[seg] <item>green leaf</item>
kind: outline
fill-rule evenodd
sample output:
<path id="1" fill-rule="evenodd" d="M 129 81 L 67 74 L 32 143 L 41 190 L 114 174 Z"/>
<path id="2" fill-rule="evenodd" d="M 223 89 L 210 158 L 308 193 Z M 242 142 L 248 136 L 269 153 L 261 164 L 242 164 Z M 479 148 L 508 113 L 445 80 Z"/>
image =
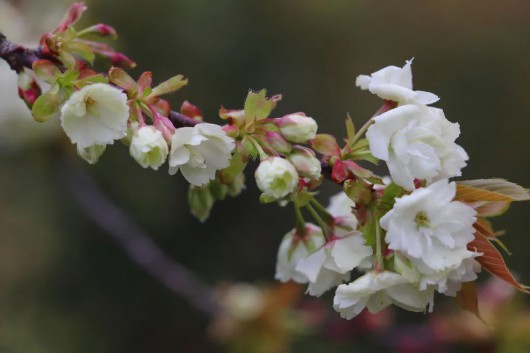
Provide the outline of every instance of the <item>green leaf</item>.
<path id="1" fill-rule="evenodd" d="M 188 80 L 182 75 L 177 75 L 159 84 L 158 86 L 154 87 L 147 99 L 152 98 L 158 97 L 162 95 L 172 93 L 178 90 L 184 86 L 188 84 Z"/>
<path id="2" fill-rule="evenodd" d="M 386 211 L 392 209 L 395 202 L 396 198 L 400 197 L 405 194 L 405 190 L 396 184 L 394 183 L 389 184 L 384 190 L 383 194 L 379 202 L 379 208 Z"/>
<path id="3" fill-rule="evenodd" d="M 274 106 L 273 102 L 267 99 L 266 95 L 267 91 L 263 89 L 257 93 L 252 91 L 249 92 L 245 101 L 244 108 L 246 120 L 246 125 L 247 127 L 253 124 L 256 120 L 260 120 L 264 119 L 269 116 Z"/>
<path id="4" fill-rule="evenodd" d="M 38 122 L 44 122 L 48 120 L 57 114 L 58 114 L 60 106 L 64 101 L 63 95 L 61 94 L 60 89 L 56 84 L 47 92 L 43 94 L 37 99 L 33 105 L 32 110 L 32 114 L 34 119 Z"/>
<path id="5" fill-rule="evenodd" d="M 190 185 L 188 196 L 188 201 L 190 208 L 191 212 L 199 221 L 204 222 L 209 216 L 215 202 L 214 198 L 210 191 L 208 186 L 203 186 L 201 187 Z"/>
<path id="6" fill-rule="evenodd" d="M 112 67 L 109 71 L 109 81 L 119 87 L 123 88 L 127 93 L 129 98 L 135 98 L 138 92 L 138 86 L 135 80 L 122 69 L 117 67 Z"/>
<path id="7" fill-rule="evenodd" d="M 362 179 L 352 180 L 354 179 L 349 179 L 344 182 L 343 188 L 348 197 L 352 200 L 357 204 L 363 204 L 368 205 L 372 200 L 372 196 L 371 187 L 365 183 Z"/>
<path id="8" fill-rule="evenodd" d="M 88 62 L 92 64 L 95 59 L 95 55 L 91 47 L 87 44 L 82 42 L 76 41 L 69 43 L 69 45 L 68 46 L 72 53 L 82 58 Z"/>
<path id="9" fill-rule="evenodd" d="M 333 155 L 337 156 L 340 155 L 340 149 L 334 136 L 327 134 L 317 134 L 315 138 L 310 143 L 314 150 L 323 155 Z"/>
<path id="10" fill-rule="evenodd" d="M 352 120 L 350 115 L 348 114 L 346 119 L 345 120 L 346 129 L 347 133 L 347 137 L 348 143 L 352 143 L 354 141 L 355 133 L 355 129 L 354 124 Z"/>

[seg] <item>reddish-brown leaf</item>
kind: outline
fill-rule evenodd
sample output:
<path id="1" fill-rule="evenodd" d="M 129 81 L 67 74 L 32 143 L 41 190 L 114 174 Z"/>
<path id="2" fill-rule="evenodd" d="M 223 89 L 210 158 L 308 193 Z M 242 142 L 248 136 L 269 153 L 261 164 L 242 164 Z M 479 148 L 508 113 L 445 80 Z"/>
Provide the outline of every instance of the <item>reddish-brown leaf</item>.
<path id="1" fill-rule="evenodd" d="M 456 199 L 464 202 L 489 201 L 498 202 L 525 201 L 530 200 L 530 196 L 529 191 L 514 183 L 501 179 L 476 179 L 478 180 L 457 181 L 457 195 Z"/>
<path id="2" fill-rule="evenodd" d="M 485 323 L 481 316 L 479 311 L 478 300 L 476 289 L 475 282 L 463 282 L 459 292 L 457 292 L 456 299 L 457 303 L 461 308 L 470 312 L 478 318 Z"/>
<path id="3" fill-rule="evenodd" d="M 487 270 L 492 274 L 512 285 L 519 290 L 526 293 L 530 293 L 526 286 L 521 285 L 513 276 L 510 272 L 501 254 L 487 238 L 488 231 L 483 227 L 477 223 L 475 225 L 475 239 L 467 245 L 470 251 L 476 251 L 484 254 L 475 259 Z"/>

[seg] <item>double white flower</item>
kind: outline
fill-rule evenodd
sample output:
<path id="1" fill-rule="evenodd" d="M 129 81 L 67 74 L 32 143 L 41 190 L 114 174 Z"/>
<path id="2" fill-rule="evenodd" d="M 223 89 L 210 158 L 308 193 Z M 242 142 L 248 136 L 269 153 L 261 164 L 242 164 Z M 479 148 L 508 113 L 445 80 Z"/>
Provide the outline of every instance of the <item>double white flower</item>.
<path id="1" fill-rule="evenodd" d="M 379 272 L 374 271 L 365 274 L 349 284 L 343 284 L 338 286 L 334 299 L 334 309 L 340 313 L 343 318 L 350 319 L 358 315 L 365 307 L 372 313 L 377 313 L 392 304 L 396 305 L 410 311 L 419 312 L 425 311 L 428 304 L 432 299 L 433 294 L 432 290 L 421 291 L 411 284 L 402 276 L 394 272 L 385 271 Z"/>
<path id="2" fill-rule="evenodd" d="M 264 196 L 273 200 L 281 199 L 282 198 L 293 192 L 299 183 L 299 176 L 293 164 L 281 157 L 270 157 L 262 161 L 255 172 L 255 177 L 258 188 L 262 191 Z"/>
<path id="3" fill-rule="evenodd" d="M 366 134 L 372 154 L 376 157 L 387 162 L 390 174 L 395 183 L 410 191 L 414 190 L 414 179 L 423 179 L 429 182 L 461 175 L 461 169 L 466 166 L 467 154 L 462 147 L 454 142 L 461 132 L 458 124 L 449 122 L 445 117 L 441 109 L 408 104 L 388 111 L 374 118 L 375 123 L 369 128 Z"/>
<path id="4" fill-rule="evenodd" d="M 466 282 L 476 279 L 476 273 L 480 268 L 474 258 L 482 254 L 467 250 L 467 244 L 474 239 L 474 230 L 473 225 L 476 220 L 476 212 L 473 208 L 458 201 L 453 201 L 456 193 L 456 183 L 445 180 L 440 180 L 425 188 L 418 189 L 410 194 L 397 199 L 392 210 L 380 219 L 381 227 L 387 231 L 386 240 L 389 248 L 403 254 L 410 262 L 418 273 L 418 283 L 421 290 L 433 285 L 439 292 L 449 295 L 455 295 L 462 282 Z"/>
<path id="5" fill-rule="evenodd" d="M 468 243 L 474 239 L 474 230 L 473 225 L 476 220 L 476 212 L 473 208 L 458 201 L 453 201 L 456 193 L 456 183 L 445 180 L 441 180 L 425 188 L 418 189 L 410 194 L 397 199 L 392 210 L 380 219 L 381 227 L 387 231 L 386 240 L 390 249 L 399 251 L 414 259 L 419 259 L 428 267 L 435 271 L 443 270 L 455 263 L 459 264 L 467 254 L 463 252 L 460 258 L 453 259 L 456 249 L 465 249 Z"/>
<path id="6" fill-rule="evenodd" d="M 207 184 L 209 181 L 215 179 L 216 171 L 228 167 L 231 157 L 231 153 L 235 146 L 234 140 L 226 135 L 220 126 L 214 124 L 202 123 L 192 127 L 184 127 L 176 130 L 171 139 L 171 149 L 169 159 L 169 174 L 174 175 L 179 169 L 187 181 L 194 185 L 199 186 Z"/>
<path id="7" fill-rule="evenodd" d="M 143 126 L 135 131 L 132 138 L 130 146 L 130 154 L 144 169 L 149 167 L 156 170 L 165 162 L 168 155 L 168 145 L 163 136 L 162 133 L 153 126 Z"/>
<path id="8" fill-rule="evenodd" d="M 350 279 L 350 272 L 357 267 L 368 267 L 371 263 L 372 248 L 368 246 L 364 245 L 364 239 L 361 232 L 357 231 L 352 231 L 343 237 L 332 240 L 328 242 L 316 251 L 299 261 L 296 267 L 296 271 L 306 276 L 309 282 L 307 291 L 310 295 L 319 296 L 331 288 L 340 284 L 344 281 Z"/>
<path id="9" fill-rule="evenodd" d="M 400 104 L 424 104 L 426 105 L 434 103 L 439 100 L 438 96 L 430 92 L 416 91 L 412 90 L 412 75 L 411 68 L 412 60 L 406 62 L 403 68 L 393 66 L 389 66 L 369 75 L 361 75 L 357 77 L 356 85 L 362 89 L 367 90 L 383 99 L 397 102 Z"/>
<path id="10" fill-rule="evenodd" d="M 129 108 L 127 104 L 127 96 L 122 91 L 107 84 L 97 83 L 96 84 L 88 85 L 78 91 L 74 92 L 61 109 L 61 123 L 64 130 L 72 142 L 77 144 L 79 151 L 94 145 L 103 145 L 112 144 L 116 140 L 125 137 L 127 133 L 127 123 L 129 115 Z"/>

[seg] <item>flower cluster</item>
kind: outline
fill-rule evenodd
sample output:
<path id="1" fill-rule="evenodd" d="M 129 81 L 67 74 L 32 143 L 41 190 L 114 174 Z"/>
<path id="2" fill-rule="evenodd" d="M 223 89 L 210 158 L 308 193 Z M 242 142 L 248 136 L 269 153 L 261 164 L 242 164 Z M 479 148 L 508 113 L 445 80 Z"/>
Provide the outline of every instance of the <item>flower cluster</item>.
<path id="1" fill-rule="evenodd" d="M 475 311 L 473 282 L 482 266 L 522 291 L 528 290 L 513 278 L 492 242 L 496 234 L 487 218 L 502 214 L 513 201 L 530 200 L 529 192 L 518 185 L 499 179 L 454 182 L 449 179 L 460 175 L 468 159 L 466 151 L 454 141 L 460 136 L 460 126 L 447 120 L 442 110 L 429 106 L 440 99 L 435 94 L 412 89 L 411 60 L 401 68 L 392 66 L 357 78 L 357 86 L 384 99 L 383 107 L 357 131 L 350 116 L 346 117 L 344 145 L 340 145 L 333 135 L 318 133 L 317 121 L 301 112 L 275 117 L 271 115 L 282 95 L 267 97 L 267 91 L 249 92 L 242 109 L 219 109 L 224 126 L 204 122 L 201 109 L 184 100 L 179 112 L 173 111 L 168 101 L 160 98 L 185 86 L 189 81 L 179 74 L 153 87 L 151 72 L 144 72 L 136 81 L 124 70 L 135 65 L 132 61 L 106 44 L 85 38 L 90 36 L 114 37 L 116 33 L 112 27 L 101 24 L 77 31 L 74 27 L 87 7 L 76 2 L 56 30 L 43 36 L 40 47 L 33 52 L 18 46 L 0 44 L 0 53 L 19 73 L 19 94 L 30 108 L 36 121 L 44 122 L 58 115 L 63 129 L 84 160 L 95 164 L 109 145 L 119 140 L 128 146 L 130 154 L 141 167 L 157 170 L 167 161 L 170 175 L 179 171 L 190 184 L 188 199 L 191 212 L 201 221 L 206 220 L 215 202 L 240 193 L 245 187 L 245 169 L 251 160 L 260 161 L 254 175 L 262 203 L 292 204 L 296 217 L 295 228 L 284 236 L 278 251 L 275 278 L 283 282 L 291 281 L 306 284 L 309 295 L 319 296 L 336 286 L 333 307 L 345 318 L 353 318 L 366 308 L 375 313 L 393 304 L 407 310 L 420 312 L 433 309 L 434 292 L 457 297 L 464 308 Z M 322 206 L 315 196 L 324 178 L 342 186 L 343 190 L 332 198 L 329 207 Z M 360 164 L 385 162 L 391 177 L 380 177 Z M 107 72 L 99 73 L 91 66 L 96 56 L 107 58 L 113 65 Z M 16 48 L 16 55 L 29 55 L 19 64 L 4 48 Z M 43 93 L 39 82 L 46 82 L 50 88 Z"/>

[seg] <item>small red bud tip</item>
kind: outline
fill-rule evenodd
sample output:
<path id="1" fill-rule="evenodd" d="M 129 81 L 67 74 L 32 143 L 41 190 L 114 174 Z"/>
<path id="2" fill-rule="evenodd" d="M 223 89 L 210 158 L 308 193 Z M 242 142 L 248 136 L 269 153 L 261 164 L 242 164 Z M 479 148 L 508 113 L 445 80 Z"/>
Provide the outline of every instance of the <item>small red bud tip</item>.
<path id="1" fill-rule="evenodd" d="M 112 53 L 109 57 L 113 66 L 115 66 L 123 68 L 132 68 L 136 67 L 136 63 L 122 53 Z"/>
<path id="2" fill-rule="evenodd" d="M 40 87 L 36 82 L 32 82 L 32 83 L 29 88 L 23 90 L 20 86 L 18 89 L 18 93 L 19 97 L 23 100 L 30 109 L 33 105 L 42 92 Z"/>
<path id="3" fill-rule="evenodd" d="M 187 101 L 184 101 L 181 106 L 180 110 L 181 114 L 182 114 L 190 118 L 197 120 L 202 120 L 203 116 L 203 114 L 199 107 L 198 107 Z"/>
<path id="4" fill-rule="evenodd" d="M 95 34 L 96 33 L 102 36 L 110 36 L 114 38 L 117 37 L 117 31 L 112 27 L 108 25 L 100 23 L 93 26 L 95 30 Z"/>

